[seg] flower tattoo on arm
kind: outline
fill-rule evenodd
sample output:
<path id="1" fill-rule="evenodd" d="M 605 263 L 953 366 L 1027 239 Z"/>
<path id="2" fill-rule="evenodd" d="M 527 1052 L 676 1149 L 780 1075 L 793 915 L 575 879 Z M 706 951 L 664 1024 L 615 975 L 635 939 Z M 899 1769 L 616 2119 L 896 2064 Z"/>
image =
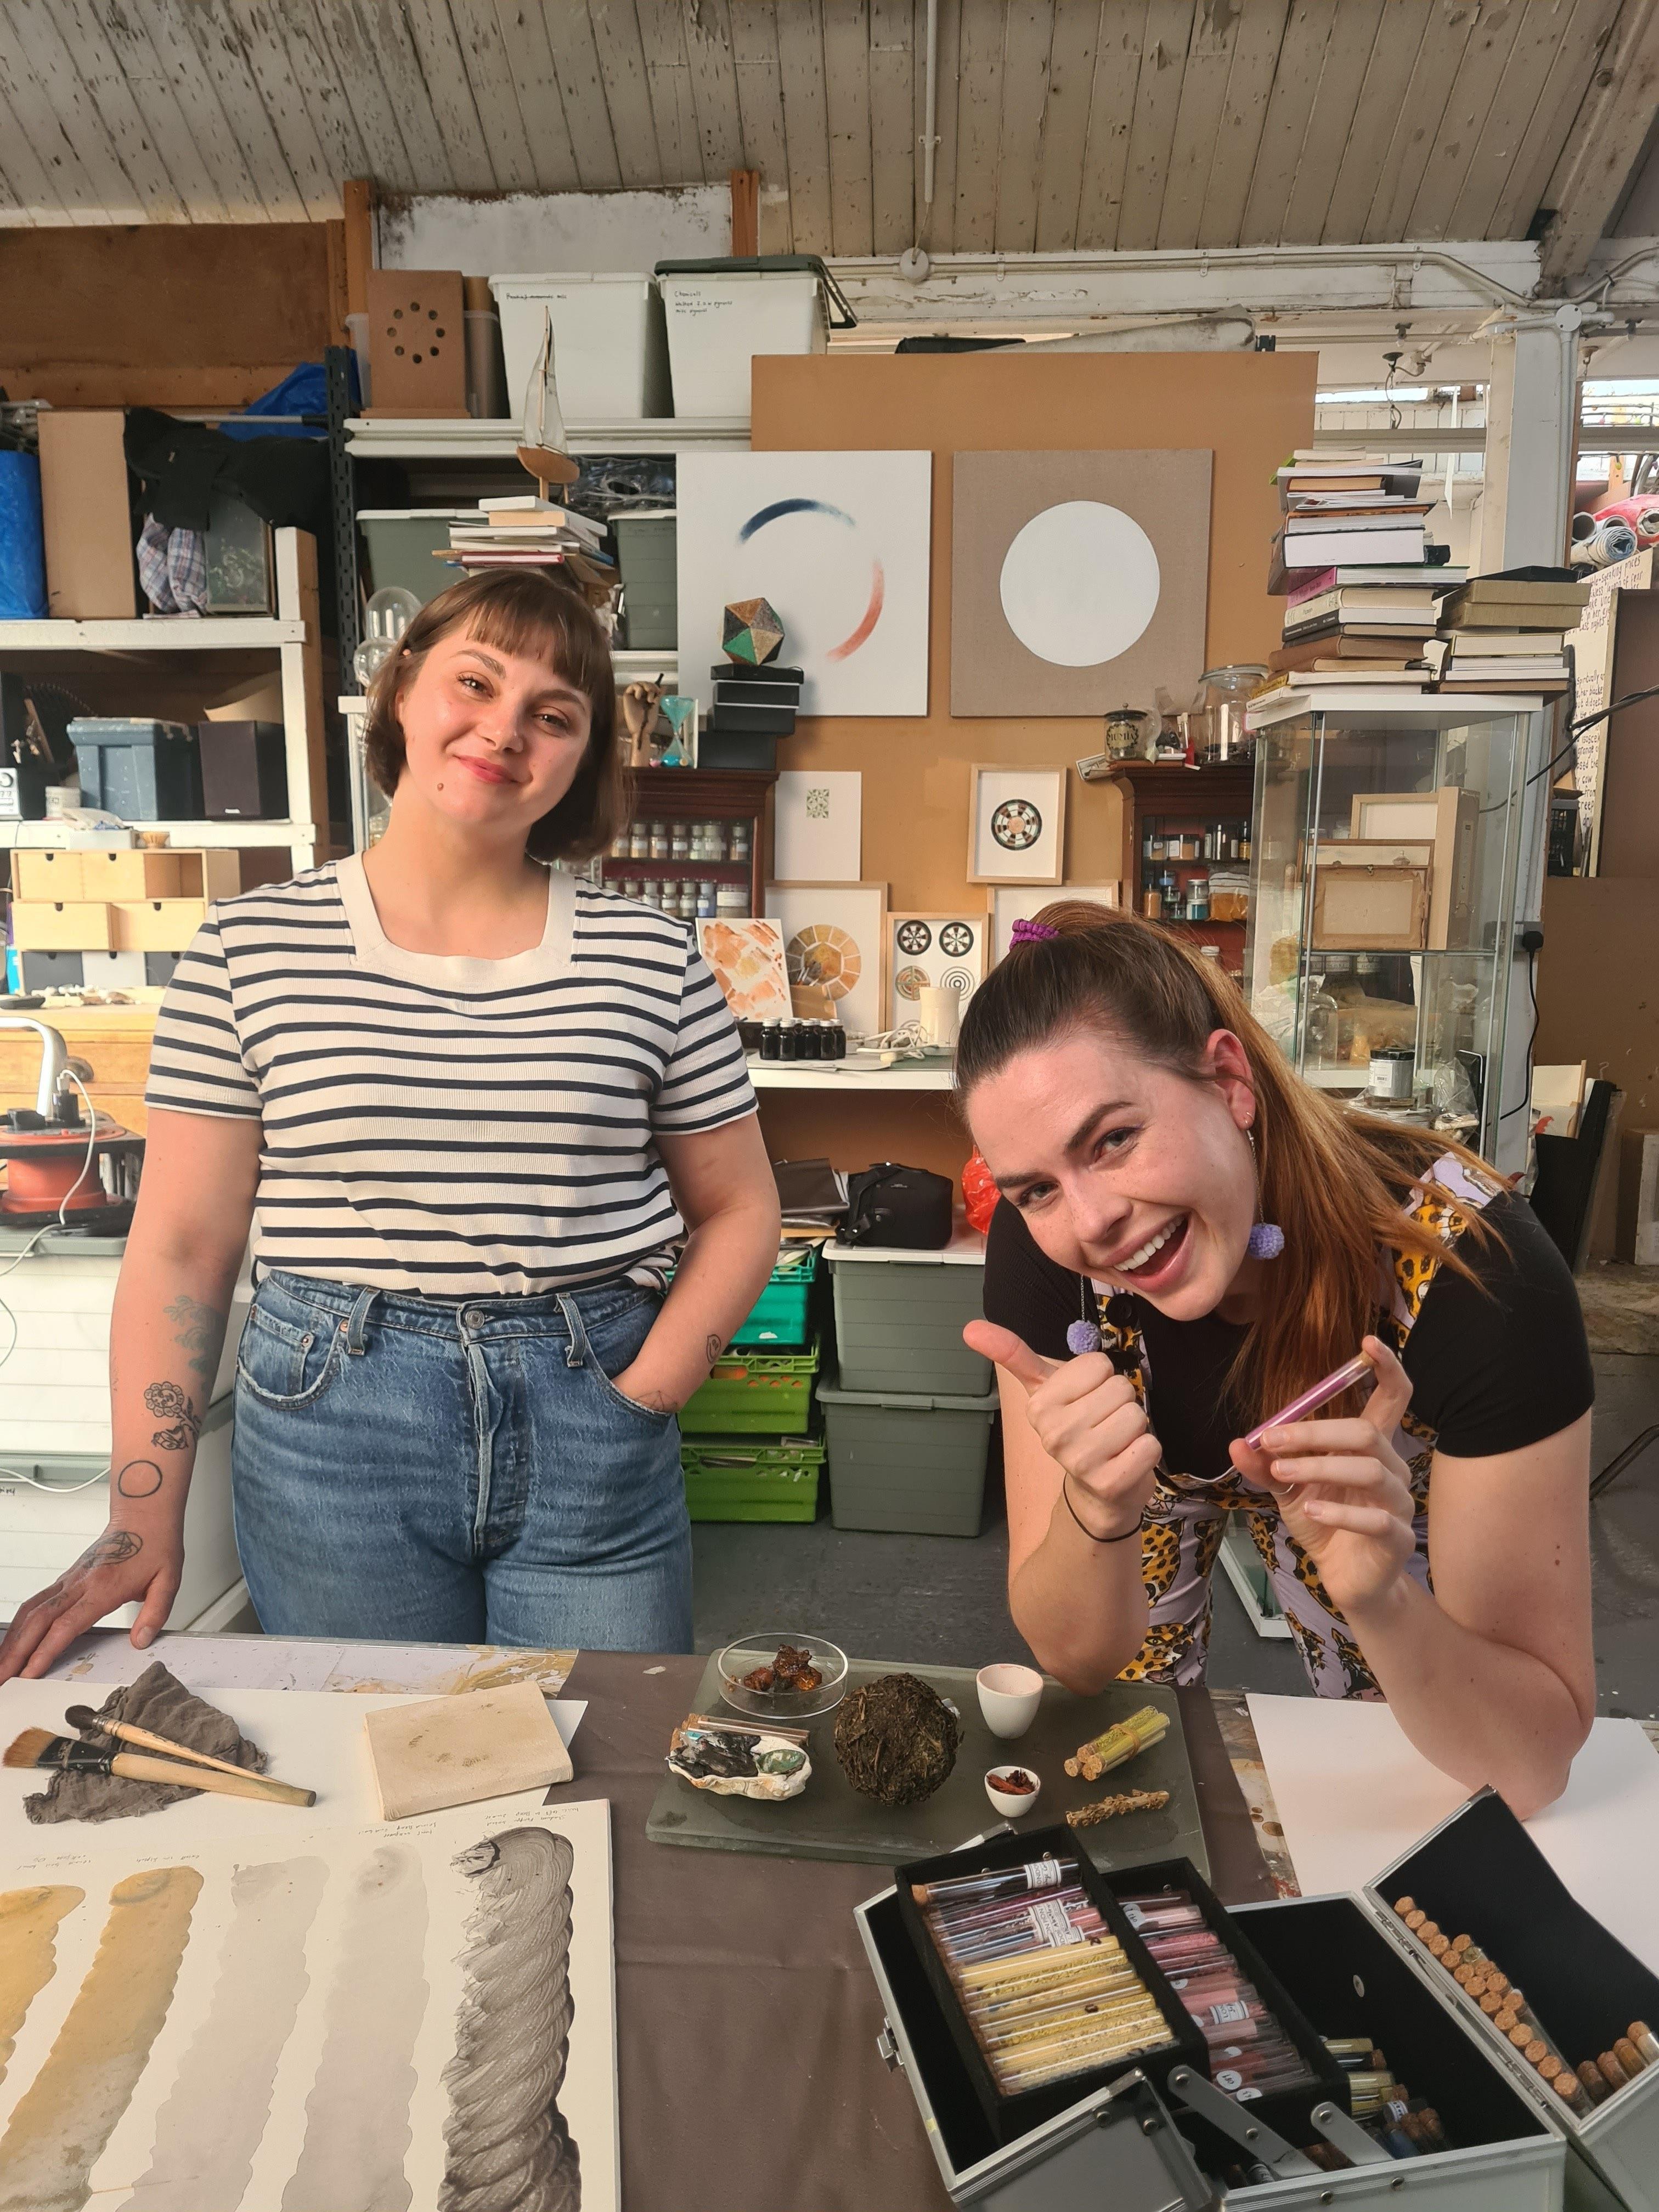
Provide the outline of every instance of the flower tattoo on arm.
<path id="1" fill-rule="evenodd" d="M 159 1381 L 147 1387 L 143 1394 L 144 1405 L 153 1416 L 173 1424 L 156 1431 L 150 1439 L 157 1447 L 172 1452 L 190 1449 L 200 1435 L 201 1421 L 183 1388 L 172 1381 Z"/>

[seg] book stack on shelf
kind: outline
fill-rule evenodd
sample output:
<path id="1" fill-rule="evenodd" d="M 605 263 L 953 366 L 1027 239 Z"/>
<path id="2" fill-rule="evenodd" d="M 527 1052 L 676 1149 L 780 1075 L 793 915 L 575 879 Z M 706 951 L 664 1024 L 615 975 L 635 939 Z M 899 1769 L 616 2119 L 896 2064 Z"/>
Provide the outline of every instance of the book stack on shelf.
<path id="1" fill-rule="evenodd" d="M 1286 599 L 1282 644 L 1271 657 L 1269 677 L 1256 695 L 1286 688 L 1316 693 L 1323 685 L 1384 684 L 1393 692 L 1423 693 L 1433 681 L 1425 650 L 1436 634 L 1437 599 L 1450 585 L 1462 583 L 1468 571 L 1446 565 L 1445 549 L 1428 544 L 1425 520 L 1434 501 L 1419 497 L 1421 463 L 1386 464 L 1358 455 L 1300 451 L 1277 473 L 1285 521 L 1274 538 L 1268 590 Z"/>
<path id="2" fill-rule="evenodd" d="M 501 567 L 563 569 L 598 611 L 611 608 L 618 579 L 616 563 L 605 550 L 605 529 L 587 517 L 531 494 L 481 500 L 476 520 L 470 517 L 451 524 L 449 550 L 434 556 L 465 571 Z"/>
<path id="3" fill-rule="evenodd" d="M 1569 686 L 1571 670 L 1565 649 L 1565 633 L 1578 625 L 1590 588 L 1570 570 L 1540 567 L 1475 577 L 1450 593 L 1441 605 L 1437 635 L 1425 648 L 1440 691 L 1559 693 Z"/>

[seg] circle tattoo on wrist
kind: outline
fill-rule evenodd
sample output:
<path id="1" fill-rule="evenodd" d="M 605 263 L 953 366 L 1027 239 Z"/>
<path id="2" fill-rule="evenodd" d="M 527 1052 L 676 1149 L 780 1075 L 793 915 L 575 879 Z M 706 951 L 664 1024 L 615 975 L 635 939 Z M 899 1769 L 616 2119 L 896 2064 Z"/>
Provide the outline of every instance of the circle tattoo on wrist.
<path id="1" fill-rule="evenodd" d="M 115 1486 L 118 1495 L 131 1501 L 154 1496 L 162 1486 L 164 1477 L 161 1468 L 154 1462 L 141 1459 L 127 1462 L 117 1474 Z"/>

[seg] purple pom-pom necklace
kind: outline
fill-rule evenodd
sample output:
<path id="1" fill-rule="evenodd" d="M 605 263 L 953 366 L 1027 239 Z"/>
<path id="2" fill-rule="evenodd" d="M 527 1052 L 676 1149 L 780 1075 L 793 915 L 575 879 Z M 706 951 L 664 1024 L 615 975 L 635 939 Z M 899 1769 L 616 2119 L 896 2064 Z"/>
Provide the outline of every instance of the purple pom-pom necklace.
<path id="1" fill-rule="evenodd" d="M 1087 1275 L 1079 1275 L 1080 1317 L 1068 1324 L 1066 1339 L 1068 1350 L 1074 1357 L 1100 1351 L 1102 1343 L 1101 1334 L 1096 1320 L 1091 1317 L 1092 1286 Z"/>

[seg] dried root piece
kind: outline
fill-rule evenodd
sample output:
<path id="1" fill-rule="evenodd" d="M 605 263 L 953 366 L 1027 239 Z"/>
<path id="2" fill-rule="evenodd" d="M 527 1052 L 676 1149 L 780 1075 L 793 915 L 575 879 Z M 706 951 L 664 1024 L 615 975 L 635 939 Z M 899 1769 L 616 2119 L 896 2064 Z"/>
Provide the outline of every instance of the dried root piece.
<path id="1" fill-rule="evenodd" d="M 1115 1816 L 1137 1811 L 1161 1811 L 1168 1807 L 1171 1794 L 1166 1790 L 1132 1791 L 1109 1797 L 1066 1814 L 1066 1821 L 1073 1828 L 1093 1826 Z"/>

